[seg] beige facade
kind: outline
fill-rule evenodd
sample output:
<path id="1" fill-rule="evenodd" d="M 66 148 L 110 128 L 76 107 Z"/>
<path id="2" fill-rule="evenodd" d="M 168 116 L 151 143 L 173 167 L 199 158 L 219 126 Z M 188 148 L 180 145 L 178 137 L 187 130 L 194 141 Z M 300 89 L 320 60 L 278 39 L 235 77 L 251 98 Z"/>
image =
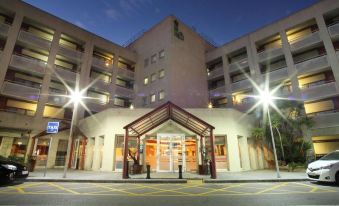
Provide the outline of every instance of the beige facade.
<path id="1" fill-rule="evenodd" d="M 78 81 L 81 89 L 87 88 L 85 95 L 91 98 L 85 101 L 88 111 L 82 108 L 78 110 L 81 131 L 76 133 L 75 141 L 72 143 L 73 153 L 70 166 L 74 168 L 115 171 L 117 163 L 116 156 L 122 152 L 114 148 L 119 142 L 117 136 L 123 135 L 122 127 L 146 112 L 168 101 L 172 102 L 184 108 L 216 127 L 215 136 L 225 136 L 226 149 L 242 156 L 232 157 L 220 169 L 235 171 L 268 167 L 269 150 L 257 146 L 252 140 L 248 140 L 250 128 L 237 126 L 238 111 L 245 112 L 254 102 L 246 96 L 256 92 L 249 80 L 248 76 L 259 84 L 269 77 L 271 87 L 282 85 L 277 95 L 302 101 L 307 114 L 314 117 L 316 123 L 309 136 L 313 138 L 315 152 L 320 155 L 330 151 L 339 134 L 339 2 L 335 0 L 325 0 L 219 47 L 215 47 L 174 16 L 167 17 L 142 35 L 126 47 L 120 46 L 18 0 L 5 0 L 0 3 L 0 155 L 22 157 L 26 159 L 31 152 L 40 153 L 42 162 L 49 149 L 49 136 L 41 135 L 49 121 L 60 121 L 65 128 L 70 122 L 73 112 L 72 104 L 68 104 L 70 91 L 65 84 L 73 89 Z M 48 167 L 60 167 L 64 161 L 69 130 L 64 130 L 53 139 L 48 162 Z M 191 133 L 176 126 L 167 125 L 142 138 L 151 145 L 152 138 L 158 139 L 158 134 L 183 134 L 198 143 L 198 139 Z M 87 125 L 94 120 L 106 122 L 100 126 Z M 210 102 L 213 106 L 212 110 L 205 109 Z M 134 106 L 136 110 L 119 109 Z M 85 154 L 85 161 L 77 160 Z M 90 114 L 99 113 L 90 118 Z M 87 136 L 86 141 L 81 138 Z"/>

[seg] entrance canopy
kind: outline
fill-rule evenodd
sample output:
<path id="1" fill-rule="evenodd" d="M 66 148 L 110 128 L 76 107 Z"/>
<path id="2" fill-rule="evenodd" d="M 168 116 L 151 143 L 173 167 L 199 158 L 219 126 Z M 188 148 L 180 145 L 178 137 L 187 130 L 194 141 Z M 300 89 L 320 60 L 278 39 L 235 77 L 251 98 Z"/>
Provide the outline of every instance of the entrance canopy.
<path id="1" fill-rule="evenodd" d="M 182 126 L 201 136 L 209 136 L 214 128 L 213 126 L 209 124 L 192 114 L 188 112 L 176 105 L 171 102 L 168 102 L 146 114 L 129 124 L 124 127 L 124 129 L 127 129 L 129 136 L 140 136 L 144 134 L 162 124 L 168 120 L 172 120 Z"/>
<path id="2" fill-rule="evenodd" d="M 167 102 L 150 112 L 146 114 L 134 121 L 124 127 L 125 131 L 124 148 L 123 173 L 123 178 L 128 178 L 128 167 L 127 163 L 128 149 L 128 140 L 129 136 L 137 136 L 138 144 L 140 144 L 140 137 L 155 128 L 169 120 L 171 120 L 195 133 L 201 137 L 201 139 L 209 135 L 211 148 L 215 148 L 214 147 L 214 140 L 213 131 L 214 127 L 206 122 L 176 105 L 171 102 Z M 214 153 L 214 149 L 212 149 L 211 156 L 211 174 L 212 178 L 216 178 L 215 157 Z"/>

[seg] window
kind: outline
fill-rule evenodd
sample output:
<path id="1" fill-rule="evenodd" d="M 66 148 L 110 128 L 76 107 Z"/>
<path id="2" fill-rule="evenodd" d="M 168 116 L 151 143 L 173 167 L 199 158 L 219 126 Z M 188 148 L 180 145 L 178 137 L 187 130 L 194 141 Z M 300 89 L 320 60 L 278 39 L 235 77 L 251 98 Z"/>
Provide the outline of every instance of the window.
<path id="1" fill-rule="evenodd" d="M 145 59 L 144 60 L 144 67 L 147 67 L 149 64 L 149 59 L 147 58 Z"/>
<path id="2" fill-rule="evenodd" d="M 125 105 L 125 100 L 120 98 L 116 98 L 118 97 L 114 98 L 114 105 L 124 107 Z"/>
<path id="3" fill-rule="evenodd" d="M 156 74 L 154 72 L 151 76 L 151 82 L 154 82 L 156 79 Z"/>
<path id="4" fill-rule="evenodd" d="M 152 94 L 150 95 L 151 103 L 154 103 L 156 99 L 156 95 L 154 94 Z"/>
<path id="5" fill-rule="evenodd" d="M 161 50 L 159 53 L 159 59 L 161 59 L 165 57 L 165 53 L 164 50 Z"/>
<path id="6" fill-rule="evenodd" d="M 165 70 L 163 69 L 162 68 L 159 72 L 159 79 L 164 77 L 165 75 Z"/>
<path id="7" fill-rule="evenodd" d="M 146 77 L 144 79 L 144 85 L 147 85 L 149 83 L 149 79 L 150 78 Z"/>
<path id="8" fill-rule="evenodd" d="M 159 93 L 159 100 L 163 100 L 165 97 L 165 93 L 162 89 Z"/>
<path id="9" fill-rule="evenodd" d="M 145 97 L 142 97 L 142 105 L 145 106 L 147 105 L 147 96 L 143 96 Z"/>
<path id="10" fill-rule="evenodd" d="M 152 65 L 154 63 L 156 63 L 157 57 L 155 53 L 153 56 L 152 54 L 151 61 Z"/>

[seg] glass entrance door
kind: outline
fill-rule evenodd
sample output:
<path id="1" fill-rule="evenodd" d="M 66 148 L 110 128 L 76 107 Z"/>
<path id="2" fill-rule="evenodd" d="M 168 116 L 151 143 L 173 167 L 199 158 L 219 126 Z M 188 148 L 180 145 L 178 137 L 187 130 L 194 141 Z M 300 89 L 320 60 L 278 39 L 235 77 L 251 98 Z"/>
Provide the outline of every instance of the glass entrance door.
<path id="1" fill-rule="evenodd" d="M 157 139 L 157 171 L 164 172 L 171 172 L 178 171 L 178 166 L 182 164 L 184 169 L 185 167 L 185 153 L 182 151 L 185 151 L 184 136 L 185 135 L 177 134 L 158 134 Z"/>

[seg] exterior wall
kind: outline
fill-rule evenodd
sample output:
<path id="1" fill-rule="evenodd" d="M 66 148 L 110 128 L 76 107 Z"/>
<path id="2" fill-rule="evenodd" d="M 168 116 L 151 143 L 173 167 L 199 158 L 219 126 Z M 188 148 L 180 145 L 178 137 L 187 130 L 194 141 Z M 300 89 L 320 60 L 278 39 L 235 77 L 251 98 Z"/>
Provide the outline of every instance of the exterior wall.
<path id="1" fill-rule="evenodd" d="M 229 159 L 230 171 L 251 170 L 248 148 L 247 140 L 250 135 L 253 120 L 251 116 L 244 115 L 240 112 L 232 109 L 215 109 L 211 110 L 207 109 L 187 109 L 187 111 L 209 123 L 215 127 L 214 135 L 216 136 L 227 135 L 227 148 L 229 155 Z M 101 168 L 98 166 L 99 162 L 95 160 L 98 159 L 99 152 L 95 150 L 93 156 L 94 160 L 93 162 L 94 166 L 91 167 L 88 162 L 90 162 L 91 155 L 86 156 L 86 160 L 87 164 L 86 169 L 93 170 L 112 171 L 115 163 L 115 139 L 116 135 L 124 135 L 125 133 L 123 127 L 143 115 L 151 111 L 150 109 L 136 109 L 132 110 L 128 109 L 111 109 L 101 112 L 93 116 L 80 121 L 79 126 L 80 130 L 89 138 L 94 137 L 95 141 L 94 148 L 98 148 L 98 138 L 104 135 L 103 160 L 104 163 Z M 173 127 L 167 127 L 165 122 L 164 124 L 146 134 L 153 134 L 173 131 Z M 240 156 L 235 154 L 239 154 L 238 141 L 238 136 L 242 136 L 240 144 L 243 167 L 240 167 Z M 177 130 L 173 133 L 184 133 L 187 135 L 196 135 L 191 132 L 184 129 L 185 130 Z"/>

